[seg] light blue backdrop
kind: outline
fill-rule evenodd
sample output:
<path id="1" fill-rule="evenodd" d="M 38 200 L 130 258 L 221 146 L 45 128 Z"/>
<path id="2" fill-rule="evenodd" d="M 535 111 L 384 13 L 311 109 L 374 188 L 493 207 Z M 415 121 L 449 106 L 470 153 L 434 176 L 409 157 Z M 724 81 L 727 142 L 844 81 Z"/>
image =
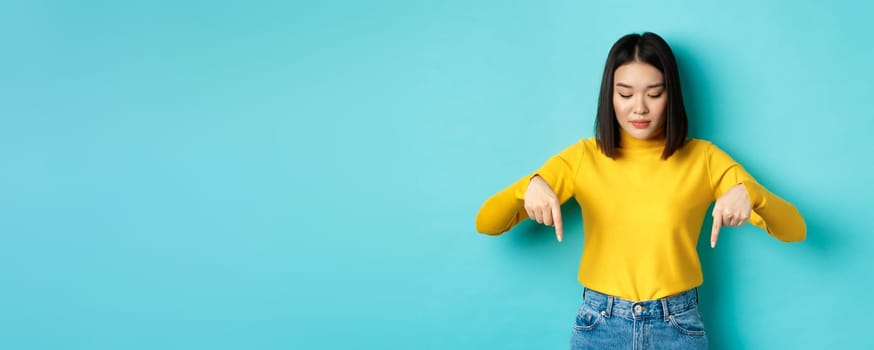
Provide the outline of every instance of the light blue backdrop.
<path id="1" fill-rule="evenodd" d="M 484 200 L 577 139 L 591 136 L 600 75 L 609 46 L 623 34 L 651 30 L 665 37 L 678 55 L 694 136 L 712 140 L 745 165 L 766 186 L 796 204 L 808 221 L 808 241 L 783 245 L 752 226 L 726 231 L 715 251 L 700 245 L 706 280 L 701 297 L 713 349 L 804 349 L 873 347 L 867 319 L 872 312 L 872 131 L 874 127 L 874 52 L 868 22 L 874 9 L 860 1 L 839 3 L 735 1 L 721 6 L 697 1 L 553 2 L 531 1 L 296 1 L 6 1 L 0 10 L 0 349 L 565 349 L 582 290 L 575 278 L 583 238 L 577 206 L 565 205 L 566 239 L 556 244 L 551 230 L 527 222 L 498 238 L 475 234 L 473 217 Z"/>

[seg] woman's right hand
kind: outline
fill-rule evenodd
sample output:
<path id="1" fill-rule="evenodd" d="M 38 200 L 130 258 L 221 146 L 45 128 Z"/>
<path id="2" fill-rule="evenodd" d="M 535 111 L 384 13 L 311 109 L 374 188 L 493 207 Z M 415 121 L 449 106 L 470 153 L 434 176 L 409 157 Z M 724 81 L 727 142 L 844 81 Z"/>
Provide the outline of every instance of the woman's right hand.
<path id="1" fill-rule="evenodd" d="M 524 207 L 529 217 L 539 223 L 549 226 L 555 226 L 556 237 L 559 242 L 562 242 L 563 232 L 560 203 L 558 198 L 553 189 L 540 176 L 535 175 L 530 181 L 524 195 Z"/>

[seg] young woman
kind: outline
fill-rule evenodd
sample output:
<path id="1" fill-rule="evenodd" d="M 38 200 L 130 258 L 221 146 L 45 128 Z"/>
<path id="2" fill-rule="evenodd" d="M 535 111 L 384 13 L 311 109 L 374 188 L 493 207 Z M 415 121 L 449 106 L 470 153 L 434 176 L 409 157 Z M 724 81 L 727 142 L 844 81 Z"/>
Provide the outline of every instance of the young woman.
<path id="1" fill-rule="evenodd" d="M 479 232 L 492 235 L 502 234 L 527 217 L 554 228 L 559 243 L 563 234 L 560 206 L 573 196 L 578 201 L 584 220 L 584 249 L 577 278 L 583 286 L 583 301 L 577 316 L 571 340 L 571 349 L 706 349 L 708 345 L 698 306 L 698 287 L 704 281 L 695 245 L 708 207 L 715 199 L 710 244 L 715 247 L 721 226 L 742 226 L 748 221 L 783 242 L 803 241 L 806 234 L 805 221 L 794 206 L 766 189 L 724 152 L 708 141 L 687 138 L 687 122 L 676 61 L 668 44 L 655 33 L 629 34 L 619 39 L 610 50 L 602 78 L 594 138 L 583 139 L 550 158 L 540 169 L 516 182 L 487 200 L 477 214 L 476 225 Z"/>

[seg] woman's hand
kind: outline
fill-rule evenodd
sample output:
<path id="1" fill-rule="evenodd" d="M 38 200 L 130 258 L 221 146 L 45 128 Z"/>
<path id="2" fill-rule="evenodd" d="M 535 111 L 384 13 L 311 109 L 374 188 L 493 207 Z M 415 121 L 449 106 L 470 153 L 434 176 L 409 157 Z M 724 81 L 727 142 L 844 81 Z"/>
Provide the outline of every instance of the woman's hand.
<path id="1" fill-rule="evenodd" d="M 559 242 L 562 242 L 563 232 L 560 203 L 558 198 L 553 189 L 539 176 L 535 176 L 530 181 L 524 195 L 524 207 L 529 217 L 539 223 L 549 226 L 555 226 L 556 237 Z"/>
<path id="2" fill-rule="evenodd" d="M 715 248 L 721 226 L 741 226 L 749 220 L 751 212 L 751 205 L 749 197 L 744 184 L 737 184 L 724 193 L 716 202 L 712 213 L 713 219 L 713 224 L 711 236 L 711 247 Z"/>

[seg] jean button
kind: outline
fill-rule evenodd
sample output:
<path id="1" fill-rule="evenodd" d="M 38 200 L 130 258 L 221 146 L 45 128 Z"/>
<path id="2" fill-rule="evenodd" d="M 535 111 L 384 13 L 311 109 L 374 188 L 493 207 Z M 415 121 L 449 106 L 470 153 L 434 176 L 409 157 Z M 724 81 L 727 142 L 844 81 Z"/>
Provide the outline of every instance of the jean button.
<path id="1" fill-rule="evenodd" d="M 634 308 L 633 307 L 635 313 L 640 313 L 644 311 L 646 309 L 641 305 L 635 305 Z"/>

